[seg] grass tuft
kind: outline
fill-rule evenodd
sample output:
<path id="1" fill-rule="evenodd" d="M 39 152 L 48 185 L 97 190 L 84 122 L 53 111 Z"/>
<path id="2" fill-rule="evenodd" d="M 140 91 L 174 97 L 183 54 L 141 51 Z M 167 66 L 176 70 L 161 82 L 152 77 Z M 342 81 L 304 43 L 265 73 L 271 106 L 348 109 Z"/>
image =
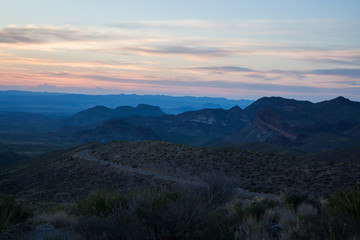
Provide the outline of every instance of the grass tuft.
<path id="1" fill-rule="evenodd" d="M 360 188 L 356 187 L 354 187 L 350 189 L 345 189 L 335 192 L 335 194 L 329 200 L 329 206 L 335 210 L 347 215 L 351 216 L 359 220 L 360 220 Z"/>

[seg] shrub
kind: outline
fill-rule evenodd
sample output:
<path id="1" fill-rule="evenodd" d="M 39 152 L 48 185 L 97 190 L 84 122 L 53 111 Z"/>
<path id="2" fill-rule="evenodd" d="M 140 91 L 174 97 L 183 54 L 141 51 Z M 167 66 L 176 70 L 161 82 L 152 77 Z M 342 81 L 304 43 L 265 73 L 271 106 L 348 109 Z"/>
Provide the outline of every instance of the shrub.
<path id="1" fill-rule="evenodd" d="M 152 232 L 156 239 L 196 239 L 199 233 L 200 224 L 204 221 L 204 205 L 197 195 L 190 192 L 182 192 L 174 191 L 170 192 L 152 191 L 144 197 L 143 193 L 137 196 L 141 198 L 136 207 L 136 214 L 140 221 L 145 223 L 145 224 Z"/>
<path id="2" fill-rule="evenodd" d="M 77 224 L 77 218 L 73 215 L 69 215 L 67 212 L 63 211 L 57 211 L 59 212 L 49 213 L 45 213 L 35 216 L 32 220 L 33 224 L 36 225 L 42 224 L 46 224 L 50 223 L 52 225 L 56 228 L 60 227 L 73 226 Z"/>
<path id="3" fill-rule="evenodd" d="M 295 209 L 302 203 L 307 200 L 308 196 L 304 194 L 298 193 L 294 193 L 285 197 L 285 203 L 289 205 Z"/>
<path id="4" fill-rule="evenodd" d="M 335 193 L 329 200 L 329 207 L 336 211 L 353 217 L 357 219 L 360 219 L 360 188 L 356 188 L 354 187 L 348 190 L 344 189 L 336 192 Z"/>
<path id="5" fill-rule="evenodd" d="M 245 207 L 244 211 L 246 215 L 253 215 L 257 220 L 258 221 L 262 218 L 265 213 L 266 210 L 270 208 L 273 208 L 279 204 L 276 201 L 272 200 L 265 199 L 260 201 L 255 201 L 251 202 Z"/>
<path id="6" fill-rule="evenodd" d="M 303 203 L 298 207 L 297 212 L 297 214 L 300 219 L 302 219 L 306 220 L 306 219 L 314 217 L 319 214 L 319 211 L 317 207 L 312 204 L 307 203 Z"/>
<path id="7" fill-rule="evenodd" d="M 203 181 L 207 183 L 207 187 L 201 189 L 202 191 L 201 193 L 204 198 L 208 199 L 209 204 L 216 205 L 220 205 L 225 203 L 229 200 L 230 200 L 234 193 L 235 189 L 235 183 L 228 178 L 223 176 L 216 175 L 213 173 L 211 173 L 206 176 L 205 177 Z"/>
<path id="8" fill-rule="evenodd" d="M 23 207 L 22 204 L 21 204 L 13 199 L 5 199 L 0 202 L 0 237 L 3 238 L 10 238 L 15 237 L 17 232 L 21 231 L 22 224 L 30 217 L 33 215 L 32 211 L 28 209 Z"/>
<path id="9" fill-rule="evenodd" d="M 110 215 L 113 211 L 113 210 L 117 208 L 119 204 L 126 204 L 126 199 L 122 196 L 121 196 L 119 192 L 109 191 L 111 192 L 99 190 L 92 193 L 86 198 L 81 200 L 77 202 L 77 209 L 80 214 L 85 215 L 90 215 L 95 216 L 93 215 L 102 216 L 106 216 Z"/>
<path id="10" fill-rule="evenodd" d="M 234 232 L 234 236 L 236 240 L 240 239 L 243 240 L 250 240 L 265 239 L 266 235 L 267 235 L 265 226 L 264 225 L 259 223 L 253 215 L 251 215 L 244 218 L 240 227 Z"/>
<path id="11" fill-rule="evenodd" d="M 82 218 L 79 229 L 87 239 L 181 239 L 199 239 L 201 234 L 201 227 L 205 221 L 207 212 L 205 210 L 203 201 L 197 195 L 190 192 L 181 192 L 175 191 L 165 192 L 161 190 L 148 190 L 142 191 L 138 190 L 127 193 L 124 196 L 126 204 L 115 204 L 116 207 L 112 208 L 111 212 L 103 217 L 97 217 L 100 215 L 92 215 Z"/>
<path id="12" fill-rule="evenodd" d="M 224 208 L 218 208 L 210 214 L 205 223 L 203 228 L 202 229 L 202 239 L 212 240 L 232 240 L 234 237 L 234 231 L 233 227 L 236 222 L 235 223 L 236 218 L 229 216 L 229 215 L 228 211 Z"/>

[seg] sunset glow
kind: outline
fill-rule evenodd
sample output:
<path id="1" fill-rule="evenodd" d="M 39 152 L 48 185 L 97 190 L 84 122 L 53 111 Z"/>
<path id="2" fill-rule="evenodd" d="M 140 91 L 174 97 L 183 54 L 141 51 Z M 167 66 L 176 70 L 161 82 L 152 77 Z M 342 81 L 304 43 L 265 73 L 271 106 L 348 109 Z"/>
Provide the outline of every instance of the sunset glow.
<path id="1" fill-rule="evenodd" d="M 333 1 L 319 1 L 332 7 L 309 1 L 303 1 L 300 7 L 311 10 L 302 13 L 300 9 L 292 9 L 290 4 L 284 4 L 284 8 L 270 13 L 261 9 L 251 17 L 247 10 L 257 11 L 253 2 L 229 1 L 226 7 L 214 1 L 208 2 L 208 16 L 202 10 L 194 8 L 197 4 L 183 0 L 180 4 L 188 7 L 179 8 L 179 4 L 164 5 L 162 10 L 158 8 L 160 1 L 151 6 L 145 1 L 137 1 L 138 5 L 144 4 L 144 8 L 137 9 L 135 5 L 126 1 L 120 7 L 116 1 L 101 1 L 79 1 L 66 12 L 61 13 L 62 9 L 66 9 L 72 1 L 65 1 L 52 5 L 43 1 L 31 1 L 32 5 L 23 0 L 16 3 L 9 1 L 1 1 L 0 10 L 0 90 L 18 89 L 22 90 L 88 93 L 96 94 L 119 93 L 214 96 L 238 99 L 245 98 L 256 99 L 262 96 L 270 96 L 275 95 L 300 99 L 321 100 L 342 95 L 351 99 L 360 100 L 360 17 L 354 13 L 360 11 L 359 1 L 344 1 L 340 3 Z M 281 5 L 287 1 L 273 1 L 273 5 Z M 82 2 L 85 8 L 76 16 L 75 12 L 80 9 Z M 28 16 L 19 8 L 21 2 Z M 41 11 L 46 11 L 43 18 L 38 17 Z M 291 17 L 293 11 L 301 12 Z M 145 14 L 145 6 L 150 7 Z M 215 9 L 220 11 L 214 16 Z M 229 9 L 238 9 L 237 13 Z M 263 4 L 267 1 L 256 1 Z M 111 8 L 118 8 L 117 12 Z"/>

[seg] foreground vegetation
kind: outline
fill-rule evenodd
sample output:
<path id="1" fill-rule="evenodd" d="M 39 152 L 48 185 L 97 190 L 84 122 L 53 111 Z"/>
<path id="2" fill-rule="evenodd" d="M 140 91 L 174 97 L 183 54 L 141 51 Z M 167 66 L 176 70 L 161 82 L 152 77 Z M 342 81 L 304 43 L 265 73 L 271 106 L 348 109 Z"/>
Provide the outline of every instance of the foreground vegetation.
<path id="1" fill-rule="evenodd" d="M 360 191 L 358 187 L 360 161 L 348 162 L 332 162 L 307 160 L 271 153 L 230 149 L 189 147 L 185 145 L 154 141 L 141 141 L 137 142 L 115 142 L 104 145 L 89 144 L 71 149 L 53 152 L 0 169 L 0 239 L 42 240 L 57 239 L 75 240 L 90 239 L 154 239 L 158 240 L 195 239 L 230 239 L 236 240 L 259 239 L 269 240 L 282 239 L 340 239 L 353 240 L 360 239 Z M 86 160 L 80 156 L 81 151 L 90 150 L 92 156 L 99 159 L 170 176 L 207 183 L 190 187 L 151 175 L 143 175 L 115 168 L 110 165 Z M 259 193 L 268 192 L 281 197 L 277 200 L 261 199 L 245 199 L 246 193 L 235 190 L 239 187 Z M 266 198 L 274 195 L 254 194 Z M 12 194 L 15 198 L 4 197 Z"/>
<path id="2" fill-rule="evenodd" d="M 26 222 L 33 214 L 32 210 L 23 206 L 20 202 L 16 201 L 12 198 L 5 198 L 0 201 L 0 239 L 7 239 L 18 238 L 21 231 L 24 227 Z"/>
<path id="3" fill-rule="evenodd" d="M 57 228 L 70 229 L 73 234 L 48 236 L 43 239 L 75 239 L 75 233 L 78 239 L 154 239 L 158 240 L 193 239 L 220 239 L 227 240 L 270 239 L 347 239 L 351 240 L 360 239 L 360 188 L 353 188 L 336 192 L 326 201 L 299 194 L 288 195 L 278 201 L 263 199 L 244 200 L 229 192 L 221 197 L 216 197 L 217 193 L 212 187 L 205 189 L 185 190 L 138 189 L 124 192 L 114 190 L 104 191 L 96 191 L 64 208 L 60 207 L 54 208 L 45 212 L 38 211 L 34 217 L 29 218 L 31 213 L 14 200 L 1 200 L 1 206 L 0 219 L 1 239 L 16 239 L 20 236 L 15 234 L 26 225 L 50 224 Z"/>

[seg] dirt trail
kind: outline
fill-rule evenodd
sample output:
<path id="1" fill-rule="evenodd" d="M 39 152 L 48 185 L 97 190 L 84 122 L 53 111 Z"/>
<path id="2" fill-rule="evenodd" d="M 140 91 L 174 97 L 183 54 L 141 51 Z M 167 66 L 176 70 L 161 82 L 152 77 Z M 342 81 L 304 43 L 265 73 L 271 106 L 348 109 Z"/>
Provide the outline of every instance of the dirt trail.
<path id="1" fill-rule="evenodd" d="M 91 150 L 85 150 L 80 152 L 80 157 L 87 160 L 91 161 L 96 162 L 103 165 L 110 166 L 126 171 L 140 174 L 149 176 L 153 176 L 158 178 L 175 182 L 182 184 L 188 184 L 196 186 L 201 186 L 205 187 L 209 185 L 208 184 L 200 182 L 185 179 L 176 177 L 148 171 L 136 168 L 134 168 L 115 163 L 110 162 L 98 159 L 89 155 L 89 154 Z M 277 200 L 279 199 L 279 196 L 271 194 L 269 194 L 253 192 L 239 188 L 235 189 L 239 194 L 244 195 L 250 197 L 256 197 L 268 199 Z"/>
<path id="2" fill-rule="evenodd" d="M 206 186 L 206 184 L 199 182 L 189 180 L 175 177 L 158 173 L 148 171 L 136 168 L 134 168 L 106 161 L 98 159 L 95 158 L 89 155 L 90 150 L 85 150 L 81 152 L 80 151 L 80 156 L 85 159 L 88 160 L 96 162 L 104 165 L 116 167 L 116 168 L 130 172 L 132 172 L 144 175 L 157 177 L 163 179 L 183 184 L 189 184 L 197 186 Z"/>

